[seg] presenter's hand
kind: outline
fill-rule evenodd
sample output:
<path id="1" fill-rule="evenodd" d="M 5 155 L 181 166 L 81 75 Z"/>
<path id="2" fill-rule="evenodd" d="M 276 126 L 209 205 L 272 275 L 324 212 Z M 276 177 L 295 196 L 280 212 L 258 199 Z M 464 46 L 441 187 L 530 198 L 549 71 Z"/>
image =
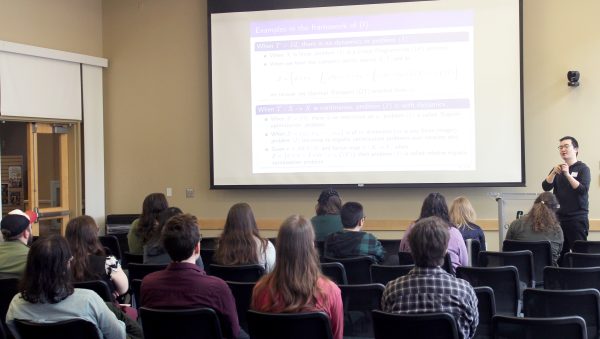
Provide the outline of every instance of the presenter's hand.
<path id="1" fill-rule="evenodd" d="M 560 164 L 556 165 L 553 169 L 553 174 L 558 175 L 560 175 L 562 172 L 562 164 Z"/>
<path id="2" fill-rule="evenodd" d="M 559 165 L 560 167 L 560 171 L 564 174 L 568 175 L 569 173 L 569 166 L 565 163 Z"/>

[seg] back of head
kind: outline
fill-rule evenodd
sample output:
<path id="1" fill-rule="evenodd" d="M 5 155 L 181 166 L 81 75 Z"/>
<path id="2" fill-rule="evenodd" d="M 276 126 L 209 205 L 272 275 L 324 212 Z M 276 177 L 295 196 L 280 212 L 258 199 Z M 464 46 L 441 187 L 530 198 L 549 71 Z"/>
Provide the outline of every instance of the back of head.
<path id="1" fill-rule="evenodd" d="M 138 235 L 140 235 L 144 244 L 150 239 L 154 228 L 158 225 L 158 219 L 161 212 L 168 208 L 168 203 L 164 193 L 151 193 L 143 200 L 142 213 L 138 221 Z"/>
<path id="2" fill-rule="evenodd" d="M 218 263 L 225 265 L 256 264 L 259 262 L 256 238 L 261 239 L 253 212 L 250 206 L 246 203 L 237 203 L 230 208 L 219 242 L 214 259 Z M 267 241 L 262 241 L 264 247 Z"/>
<path id="3" fill-rule="evenodd" d="M 336 215 L 340 214 L 340 212 L 342 205 L 341 199 L 337 191 L 333 189 L 328 189 L 322 191 L 318 199 L 318 202 L 316 206 L 316 215 Z"/>
<path id="4" fill-rule="evenodd" d="M 94 274 L 89 267 L 89 262 L 88 255 L 105 255 L 103 247 L 100 242 L 98 236 L 99 228 L 92 217 L 84 215 L 71 219 L 68 223 L 65 232 L 65 237 L 68 243 L 73 256 L 73 261 L 71 266 L 71 270 L 76 281 L 86 280 Z"/>
<path id="5" fill-rule="evenodd" d="M 557 229 L 559 224 L 558 220 L 556 216 L 556 212 L 559 208 L 559 204 L 554 194 L 550 192 L 542 192 L 536 199 L 531 209 L 525 218 L 532 223 L 532 229 L 536 232 L 541 232 L 549 230 Z"/>
<path id="6" fill-rule="evenodd" d="M 161 233 L 164 226 L 169 219 L 174 216 L 183 214 L 183 211 L 177 207 L 169 207 L 159 213 L 157 223 L 151 233 L 149 237 L 148 243 L 152 242 L 155 243 L 160 242 Z"/>
<path id="7" fill-rule="evenodd" d="M 191 257 L 194 251 L 195 247 L 200 241 L 200 236 L 198 223 L 196 217 L 190 214 L 183 214 L 181 215 L 177 215 L 169 219 L 162 230 L 161 239 L 163 246 L 171 258 L 171 260 L 177 262 L 185 260 Z"/>
<path id="8" fill-rule="evenodd" d="M 430 193 L 425 199 L 422 205 L 421 212 L 419 218 L 420 219 L 434 216 L 440 218 L 448 223 L 450 223 L 447 204 L 445 198 L 442 194 L 435 192 L 437 193 Z"/>
<path id="9" fill-rule="evenodd" d="M 440 218 L 436 217 L 427 217 L 416 222 L 411 229 L 408 239 L 412 255 L 415 261 L 415 265 L 421 267 L 431 267 L 440 266 L 443 264 L 450 236 L 448 226 L 446 222 Z"/>
<path id="10" fill-rule="evenodd" d="M 266 288 L 280 297 L 275 299 L 280 300 L 284 305 L 276 304 L 272 307 L 283 309 L 283 312 L 298 312 L 308 310 L 314 304 L 314 297 L 317 292 L 317 281 L 321 275 L 317 252 L 314 246 L 314 233 L 311 222 L 303 216 L 293 215 L 285 220 L 280 227 L 276 243 L 277 260 L 273 271 L 259 282 L 256 288 Z"/>
<path id="11" fill-rule="evenodd" d="M 64 299 L 73 293 L 73 287 L 70 280 L 69 264 L 72 258 L 70 250 L 66 240 L 58 235 L 53 235 L 42 237 L 33 243 L 28 254 L 25 272 L 19 289 L 24 299 L 32 303 L 57 303 Z"/>
<path id="12" fill-rule="evenodd" d="M 11 211 L 6 215 L 2 219 L 0 225 L 0 230 L 2 234 L 4 240 L 10 241 L 15 240 L 20 238 L 24 231 L 28 229 L 31 224 L 37 220 L 37 213 L 32 211 L 28 211 L 24 212 L 18 209 L 16 209 Z"/>
<path id="13" fill-rule="evenodd" d="M 454 199 L 450 208 L 449 214 L 450 220 L 453 224 L 459 227 L 468 227 L 469 223 L 474 223 L 476 219 L 476 214 L 470 202 L 466 197 L 461 196 Z"/>
<path id="14" fill-rule="evenodd" d="M 363 206 L 357 202 L 347 202 L 342 206 L 341 211 L 341 218 L 342 224 L 344 228 L 352 228 L 357 227 L 364 215 Z"/>

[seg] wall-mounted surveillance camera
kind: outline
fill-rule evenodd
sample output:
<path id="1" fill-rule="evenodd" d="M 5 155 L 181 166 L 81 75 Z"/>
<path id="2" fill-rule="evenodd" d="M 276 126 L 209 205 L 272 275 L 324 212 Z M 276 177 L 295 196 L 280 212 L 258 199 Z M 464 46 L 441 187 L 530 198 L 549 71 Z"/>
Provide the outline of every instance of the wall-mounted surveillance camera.
<path id="1" fill-rule="evenodd" d="M 567 76 L 568 81 L 568 86 L 575 87 L 579 86 L 580 71 L 568 71 Z"/>

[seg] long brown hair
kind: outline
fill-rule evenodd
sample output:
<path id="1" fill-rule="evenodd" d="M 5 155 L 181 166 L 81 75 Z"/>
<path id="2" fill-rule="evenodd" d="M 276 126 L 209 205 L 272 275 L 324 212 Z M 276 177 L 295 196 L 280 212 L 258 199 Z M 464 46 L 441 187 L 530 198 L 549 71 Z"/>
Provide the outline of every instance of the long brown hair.
<path id="1" fill-rule="evenodd" d="M 265 253 L 268 243 L 266 239 L 260 237 L 255 218 L 251 208 L 247 203 L 237 203 L 230 208 L 217 248 L 214 255 L 214 261 L 223 265 L 234 265 L 255 264 L 259 263 L 258 251 L 258 245 L 256 239 L 260 239 L 261 253 Z"/>
<path id="2" fill-rule="evenodd" d="M 309 311 L 313 309 L 316 303 L 316 297 L 321 292 L 318 287 L 318 279 L 322 277 L 317 252 L 314 246 L 314 233 L 313 228 L 309 220 L 302 216 L 292 215 L 286 219 L 280 227 L 276 243 L 277 260 L 273 272 L 263 277 L 256 285 L 255 292 L 265 289 L 271 294 L 272 303 L 263 311 L 298 312 Z M 255 299 L 253 299 L 252 308 L 256 310 Z"/>
<path id="3" fill-rule="evenodd" d="M 73 256 L 73 260 L 71 264 L 71 270 L 73 275 L 74 281 L 82 281 L 94 278 L 96 274 L 91 270 L 88 255 L 94 255 L 105 256 L 104 249 L 99 240 L 98 235 L 98 227 L 94 219 L 87 215 L 83 215 L 70 220 L 67 225 L 65 233 L 65 237 L 71 250 Z"/>
<path id="4" fill-rule="evenodd" d="M 164 193 L 151 193 L 143 200 L 142 213 L 139 218 L 138 221 L 137 235 L 140 236 L 144 245 L 152 238 L 153 232 L 159 223 L 158 219 L 161 212 L 168 208 L 168 203 Z"/>
<path id="5" fill-rule="evenodd" d="M 531 209 L 524 218 L 532 224 L 532 228 L 534 232 L 541 232 L 555 230 L 559 228 L 559 223 L 555 213 L 559 206 L 558 202 L 554 194 L 550 192 L 542 192 L 536 199 Z"/>

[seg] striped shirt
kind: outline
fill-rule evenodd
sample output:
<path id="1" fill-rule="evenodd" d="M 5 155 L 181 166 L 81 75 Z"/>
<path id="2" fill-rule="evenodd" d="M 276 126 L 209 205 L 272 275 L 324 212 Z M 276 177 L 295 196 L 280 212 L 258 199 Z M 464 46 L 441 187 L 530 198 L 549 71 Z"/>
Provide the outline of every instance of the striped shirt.
<path id="1" fill-rule="evenodd" d="M 452 314 L 457 321 L 457 327 L 461 338 L 466 339 L 474 337 L 478 321 L 477 297 L 471 285 L 464 280 L 454 277 L 439 267 L 432 268 L 428 267 L 416 267 L 406 275 L 389 282 L 384 291 L 381 303 L 383 311 L 393 313 L 424 313 L 443 312 Z"/>

